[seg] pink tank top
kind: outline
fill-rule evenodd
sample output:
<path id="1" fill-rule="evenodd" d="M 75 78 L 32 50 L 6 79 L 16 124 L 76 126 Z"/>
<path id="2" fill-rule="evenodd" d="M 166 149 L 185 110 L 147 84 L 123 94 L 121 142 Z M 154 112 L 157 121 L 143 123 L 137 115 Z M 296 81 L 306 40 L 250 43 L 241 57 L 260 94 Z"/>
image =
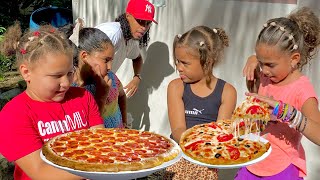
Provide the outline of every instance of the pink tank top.
<path id="1" fill-rule="evenodd" d="M 299 168 L 299 176 L 302 177 L 306 176 L 306 166 L 305 153 L 301 143 L 302 134 L 295 130 L 289 127 L 288 124 L 280 122 L 269 122 L 265 130 L 261 134 L 266 136 L 270 143 L 272 147 L 272 151 L 270 155 L 264 160 L 256 164 L 247 167 L 248 170 L 254 174 L 260 176 L 271 176 L 279 173 L 285 169 L 291 164 L 293 164 Z M 301 76 L 300 78 L 293 82 L 289 84 L 281 86 L 276 86 L 271 84 L 269 79 L 261 76 L 261 82 L 258 94 L 263 95 L 273 96 L 277 100 L 281 100 L 285 103 L 292 105 L 296 108 L 301 111 L 302 106 L 307 99 L 312 98 L 317 98 L 315 91 L 309 79 L 305 76 Z"/>

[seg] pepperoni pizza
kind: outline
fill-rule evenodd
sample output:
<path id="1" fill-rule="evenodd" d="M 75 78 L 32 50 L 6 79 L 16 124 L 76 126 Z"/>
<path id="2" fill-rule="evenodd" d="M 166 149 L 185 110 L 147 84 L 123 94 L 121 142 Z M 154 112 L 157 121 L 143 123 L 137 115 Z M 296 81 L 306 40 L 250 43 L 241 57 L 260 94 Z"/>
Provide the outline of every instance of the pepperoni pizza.
<path id="1" fill-rule="evenodd" d="M 57 136 L 46 142 L 42 149 L 43 154 L 46 158 L 48 160 L 58 165 L 78 170 L 89 171 L 106 172 L 135 171 L 154 167 L 160 165 L 165 162 L 174 159 L 179 153 L 179 151 L 171 140 L 165 137 L 151 132 L 128 129 L 113 128 L 107 129 L 87 129 L 68 133 Z"/>

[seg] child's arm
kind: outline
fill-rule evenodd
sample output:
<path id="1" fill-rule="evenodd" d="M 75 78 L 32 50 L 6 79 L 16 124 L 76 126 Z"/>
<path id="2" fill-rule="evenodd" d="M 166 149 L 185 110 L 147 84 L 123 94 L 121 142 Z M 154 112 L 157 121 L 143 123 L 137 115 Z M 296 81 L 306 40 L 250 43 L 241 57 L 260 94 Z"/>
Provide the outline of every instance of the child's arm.
<path id="1" fill-rule="evenodd" d="M 235 89 L 231 84 L 227 83 L 226 82 L 223 90 L 221 99 L 221 103 L 218 114 L 217 120 L 228 119 L 230 119 L 235 108 L 237 99 L 237 94 Z"/>
<path id="2" fill-rule="evenodd" d="M 118 102 L 122 117 L 122 121 L 125 126 L 127 123 L 127 117 L 126 102 L 127 98 L 125 92 L 121 83 L 120 82 L 119 93 Z"/>
<path id="3" fill-rule="evenodd" d="M 39 149 L 15 161 L 16 163 L 31 179 L 36 180 L 41 180 L 45 179 L 56 180 L 54 179 L 61 180 L 67 179 L 69 180 L 73 180 L 84 179 L 84 178 L 74 175 L 63 170 L 61 170 L 45 163 L 40 157 L 40 149 Z"/>
<path id="4" fill-rule="evenodd" d="M 259 88 L 260 82 L 260 75 L 259 77 L 260 72 L 260 68 L 258 65 L 258 61 L 255 55 L 253 55 L 249 57 L 243 70 L 243 76 L 247 77 L 246 78 L 246 84 L 248 91 L 253 93 L 257 93 Z"/>
<path id="5" fill-rule="evenodd" d="M 301 124 L 300 129 L 301 131 L 306 123 L 305 128 L 302 133 L 305 136 L 311 141 L 318 145 L 320 145 L 320 135 L 319 131 L 320 127 L 320 112 L 319 112 L 317 100 L 314 98 L 310 98 L 303 104 L 302 109 L 302 113 L 308 118 L 306 119 L 303 118 Z M 246 93 L 247 96 L 253 96 L 258 99 L 269 104 L 272 108 L 270 108 L 270 113 L 272 113 L 273 109 L 276 105 L 279 102 L 272 98 L 255 94 L 256 93 Z"/>
<path id="6" fill-rule="evenodd" d="M 306 100 L 302 107 L 301 111 L 302 113 L 307 119 L 303 119 L 303 120 L 301 123 L 300 129 L 301 131 L 303 127 L 306 122 L 306 125 L 304 130 L 302 133 L 310 140 L 318 145 L 320 145 L 320 135 L 319 131 L 320 127 L 320 113 L 318 107 L 318 101 L 314 98 L 308 98 L 310 99 Z"/>
<path id="7" fill-rule="evenodd" d="M 168 113 L 173 139 L 177 142 L 179 142 L 181 135 L 186 129 L 186 125 L 184 109 L 184 103 L 182 99 L 184 87 L 183 86 L 183 82 L 179 79 L 175 79 L 169 83 L 167 94 Z"/>

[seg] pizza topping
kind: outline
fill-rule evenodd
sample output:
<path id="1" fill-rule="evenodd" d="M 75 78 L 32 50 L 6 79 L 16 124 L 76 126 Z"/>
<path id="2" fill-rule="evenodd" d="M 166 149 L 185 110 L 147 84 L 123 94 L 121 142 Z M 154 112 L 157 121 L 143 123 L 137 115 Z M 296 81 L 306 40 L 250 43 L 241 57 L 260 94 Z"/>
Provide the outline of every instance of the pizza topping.
<path id="1" fill-rule="evenodd" d="M 215 158 L 219 158 L 221 155 L 222 154 L 216 153 L 215 156 Z"/>
<path id="2" fill-rule="evenodd" d="M 190 149 L 195 150 L 197 147 L 197 145 L 204 142 L 203 140 L 199 140 L 199 141 L 194 142 L 185 147 L 186 149 Z"/>
<path id="3" fill-rule="evenodd" d="M 231 134 L 221 134 L 223 135 L 219 135 L 217 138 L 219 142 L 223 142 L 231 140 L 233 137 L 233 135 Z"/>

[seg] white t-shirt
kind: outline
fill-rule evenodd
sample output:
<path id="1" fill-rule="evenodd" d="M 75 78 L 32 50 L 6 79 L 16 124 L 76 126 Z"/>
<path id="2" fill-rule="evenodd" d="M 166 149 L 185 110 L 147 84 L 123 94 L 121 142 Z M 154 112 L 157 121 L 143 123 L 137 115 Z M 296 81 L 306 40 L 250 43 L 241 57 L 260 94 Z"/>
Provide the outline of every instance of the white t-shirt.
<path id="1" fill-rule="evenodd" d="M 139 41 L 137 40 L 130 39 L 126 45 L 125 41 L 121 28 L 121 27 L 119 22 L 109 22 L 105 23 L 102 23 L 95 27 L 99 29 L 105 33 L 109 37 L 113 44 L 115 48 L 115 54 L 114 59 L 112 63 L 112 71 L 116 74 L 118 70 L 126 58 L 131 59 L 136 59 L 139 55 L 140 54 Z"/>

